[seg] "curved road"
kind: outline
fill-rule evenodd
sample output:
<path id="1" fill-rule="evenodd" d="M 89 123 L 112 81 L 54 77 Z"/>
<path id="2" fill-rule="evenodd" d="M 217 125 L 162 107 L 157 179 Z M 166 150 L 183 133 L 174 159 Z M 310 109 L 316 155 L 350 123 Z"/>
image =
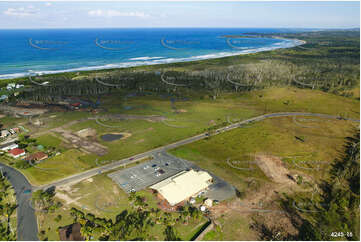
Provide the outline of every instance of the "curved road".
<path id="1" fill-rule="evenodd" d="M 34 187 L 35 190 L 40 189 L 48 188 L 52 186 L 60 186 L 75 182 L 77 182 L 88 178 L 101 173 L 106 172 L 125 165 L 136 162 L 137 160 L 145 158 L 151 156 L 153 156 L 157 153 L 162 152 L 197 141 L 208 137 L 208 133 L 203 133 L 198 135 L 178 141 L 174 143 L 170 144 L 139 154 L 135 155 L 131 157 L 107 164 L 106 165 L 94 168 L 87 171 L 70 176 L 49 184 L 37 187 Z M 325 118 L 332 119 L 341 119 L 339 116 L 323 114 L 315 113 L 293 112 L 281 112 L 279 113 L 274 113 L 261 115 L 256 117 L 245 120 L 220 128 L 216 130 L 216 134 L 217 134 L 240 127 L 241 126 L 248 123 L 255 122 L 263 120 L 267 118 L 277 117 L 298 116 L 309 116 Z M 345 118 L 344 120 L 348 120 L 354 122 L 360 122 L 360 120 L 354 119 L 349 119 Z"/>
<path id="2" fill-rule="evenodd" d="M 33 241 L 38 240 L 38 233 L 37 220 L 35 215 L 35 211 L 31 208 L 29 202 L 31 198 L 31 193 L 23 193 L 27 190 L 31 191 L 32 187 L 31 185 L 23 174 L 17 170 L 4 164 L 0 163 L 0 168 L 5 176 L 10 182 L 14 188 L 16 194 L 17 206 L 17 240 L 28 241 Z"/>
<path id="3" fill-rule="evenodd" d="M 152 156 L 160 152 L 162 152 L 187 144 L 209 137 L 207 133 L 203 133 L 165 146 L 164 146 L 124 159 L 80 173 L 73 175 L 49 184 L 37 187 L 31 186 L 31 185 L 22 173 L 11 167 L 1 164 L 0 166 L 6 174 L 7 177 L 15 189 L 18 206 L 17 211 L 17 218 L 18 216 L 17 224 L 18 240 L 29 240 L 31 241 L 38 240 L 37 235 L 38 231 L 35 211 L 30 207 L 29 202 L 32 194 L 25 194 L 24 191 L 28 189 L 37 190 L 47 188 L 53 186 L 59 186 L 83 180 L 93 176 L 137 161 L 137 160 Z M 340 117 L 332 115 L 314 113 L 292 112 L 284 112 L 282 113 L 274 113 L 262 115 L 242 121 L 217 129 L 215 134 L 217 134 L 240 127 L 241 126 L 248 123 L 260 121 L 269 118 L 276 117 L 299 116 L 309 116 L 333 119 L 340 119 Z M 358 119 L 344 119 L 354 122 L 360 122 Z"/>

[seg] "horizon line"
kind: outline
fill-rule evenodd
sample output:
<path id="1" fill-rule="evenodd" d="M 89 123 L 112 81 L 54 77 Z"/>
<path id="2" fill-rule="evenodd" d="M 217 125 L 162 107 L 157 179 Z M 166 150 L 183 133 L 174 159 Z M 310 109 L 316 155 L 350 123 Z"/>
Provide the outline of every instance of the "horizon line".
<path id="1" fill-rule="evenodd" d="M 158 29 L 173 28 L 202 29 L 209 29 L 213 28 L 226 29 L 315 29 L 319 30 L 326 29 L 337 29 L 341 30 L 346 29 L 360 29 L 360 26 L 354 27 L 178 27 L 149 27 L 146 26 L 142 27 L 65 27 L 43 28 L 0 28 L 0 30 L 43 30 L 64 29 Z"/>

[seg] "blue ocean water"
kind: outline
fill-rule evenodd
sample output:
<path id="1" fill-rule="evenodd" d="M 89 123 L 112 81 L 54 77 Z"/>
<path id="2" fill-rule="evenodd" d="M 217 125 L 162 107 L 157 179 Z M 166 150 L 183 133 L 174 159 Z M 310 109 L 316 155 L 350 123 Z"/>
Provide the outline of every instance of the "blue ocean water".
<path id="1" fill-rule="evenodd" d="M 291 47 L 301 43 L 297 40 L 293 40 L 266 38 L 228 38 L 224 36 L 239 35 L 247 33 L 278 33 L 285 30 L 273 29 L 230 29 L 208 28 L 199 29 L 193 28 L 158 28 L 152 29 L 148 28 L 138 29 L 76 29 L 10 30 L 0 30 L 0 79 L 19 77 L 34 73 L 40 74 L 87 70 L 167 63 L 206 59 L 242 54 L 274 49 Z"/>

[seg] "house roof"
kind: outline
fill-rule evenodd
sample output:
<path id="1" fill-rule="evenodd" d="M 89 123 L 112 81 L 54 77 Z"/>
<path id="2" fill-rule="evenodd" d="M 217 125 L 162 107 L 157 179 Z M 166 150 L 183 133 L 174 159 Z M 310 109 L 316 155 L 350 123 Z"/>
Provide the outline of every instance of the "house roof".
<path id="1" fill-rule="evenodd" d="M 33 154 L 32 154 L 26 157 L 26 160 L 39 160 L 44 159 L 48 157 L 48 155 L 43 152 L 38 152 Z"/>
<path id="2" fill-rule="evenodd" d="M 207 172 L 203 171 L 198 171 L 190 170 L 181 172 L 158 183 L 149 188 L 156 190 L 173 206 L 205 189 L 210 185 L 212 178 Z"/>
<path id="3" fill-rule="evenodd" d="M 3 148 L 8 147 L 14 145 L 18 145 L 14 142 L 15 141 L 4 144 L 0 145 L 0 148 Z"/>
<path id="4" fill-rule="evenodd" d="M 11 150 L 8 152 L 15 156 L 18 155 L 23 154 L 21 153 L 25 153 L 25 150 L 17 148 L 15 148 Z"/>

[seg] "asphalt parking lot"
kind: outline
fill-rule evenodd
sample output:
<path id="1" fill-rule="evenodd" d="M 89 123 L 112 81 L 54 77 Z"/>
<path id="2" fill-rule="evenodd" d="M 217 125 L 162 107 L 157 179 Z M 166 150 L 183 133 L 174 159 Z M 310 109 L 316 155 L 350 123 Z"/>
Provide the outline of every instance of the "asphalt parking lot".
<path id="1" fill-rule="evenodd" d="M 165 152 L 163 152 L 154 154 L 154 159 L 148 162 L 143 163 L 133 167 L 117 171 L 107 175 L 127 193 L 139 191 L 157 183 L 182 171 L 189 169 L 199 170 L 203 170 L 194 164 L 186 160 L 175 157 Z M 231 185 L 208 171 L 207 171 L 213 178 L 213 182 L 203 194 L 204 196 L 214 200 L 222 201 L 235 196 L 235 188 Z"/>
<path id="2" fill-rule="evenodd" d="M 190 168 L 189 164 L 180 159 L 170 156 L 165 153 L 158 153 L 154 155 L 154 159 L 148 162 L 143 163 L 133 167 L 115 172 L 108 175 L 111 179 L 119 185 L 125 192 L 129 193 L 133 191 L 139 191 L 144 189 L 163 180 L 180 172 Z"/>

